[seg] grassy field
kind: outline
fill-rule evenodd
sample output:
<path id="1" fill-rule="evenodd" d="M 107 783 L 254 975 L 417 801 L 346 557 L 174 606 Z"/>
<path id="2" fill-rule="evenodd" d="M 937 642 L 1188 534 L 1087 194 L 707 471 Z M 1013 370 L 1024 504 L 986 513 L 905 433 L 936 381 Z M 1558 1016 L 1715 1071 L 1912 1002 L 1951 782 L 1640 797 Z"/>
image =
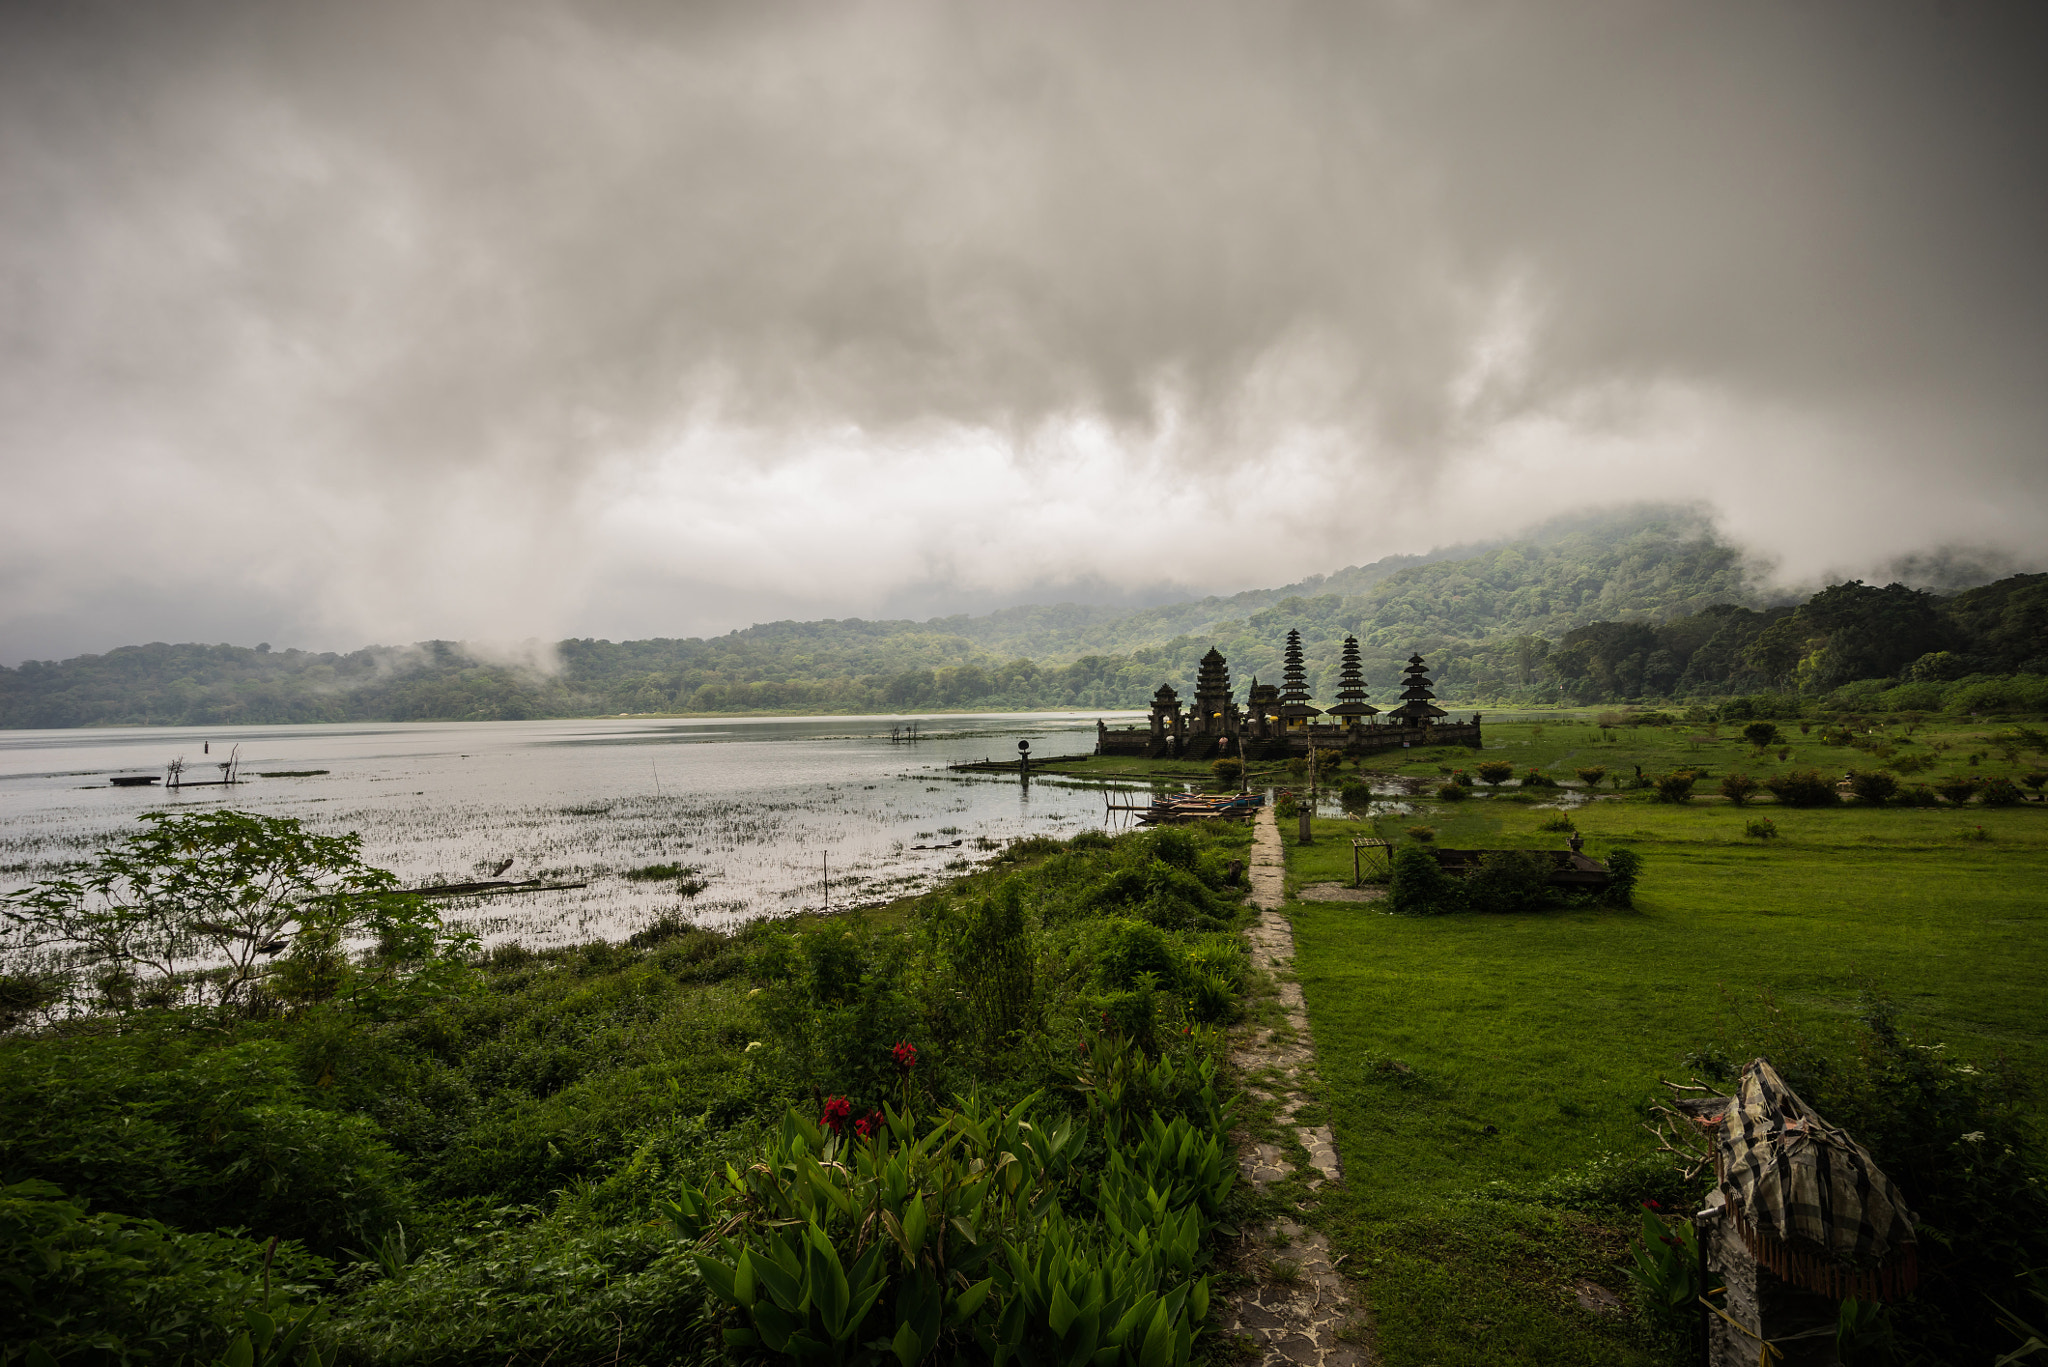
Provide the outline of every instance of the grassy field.
<path id="1" fill-rule="evenodd" d="M 2037 1078 L 2048 1075 L 2048 807 L 1737 808 L 1717 798 L 1670 806 L 1633 794 L 1581 804 L 1569 812 L 1593 856 L 1626 844 L 1648 860 L 1635 911 L 1585 910 L 1516 917 L 1400 918 L 1367 904 L 1292 903 L 1297 959 L 1347 1180 L 1324 1209 L 1337 1247 L 1365 1277 L 1387 1363 L 1651 1363 L 1659 1355 L 1619 1318 L 1582 1307 L 1576 1293 L 1591 1281 L 1619 1291 L 1627 1233 L 1615 1215 L 1578 1215 L 1549 1206 L 1473 1199 L 1493 1181 L 1525 1190 L 1652 1146 L 1639 1126 L 1662 1078 L 1685 1075 L 1690 1051 L 1734 1045 L 1765 995 L 1801 1029 L 1847 1030 L 1866 991 L 1898 1002 L 1906 1031 L 1971 1059 L 2006 1053 Z M 1565 836 L 1537 829 L 1559 811 L 1514 797 L 1434 802 L 1375 821 L 1318 820 L 1315 845 L 1290 850 L 1290 881 L 1350 880 L 1350 836 L 1429 824 L 1450 847 L 1554 847 Z M 1660 773 L 1705 753 L 1711 772 L 1768 770 L 1725 742 L 1666 730 L 1612 731 L 1550 723 L 1489 728 L 1488 754 L 1552 770 L 1596 762 Z M 2001 728 L 1940 730 L 1942 769 L 1964 768 Z M 1792 766 L 1837 771 L 1872 759 L 1837 747 L 1795 744 Z M 1747 822 L 1767 814 L 1780 834 L 1769 842 L 1744 837 Z M 2027 765 L 1980 761 L 1975 772 L 2022 772 Z M 1393 767 L 1434 774 L 1430 760 Z"/>

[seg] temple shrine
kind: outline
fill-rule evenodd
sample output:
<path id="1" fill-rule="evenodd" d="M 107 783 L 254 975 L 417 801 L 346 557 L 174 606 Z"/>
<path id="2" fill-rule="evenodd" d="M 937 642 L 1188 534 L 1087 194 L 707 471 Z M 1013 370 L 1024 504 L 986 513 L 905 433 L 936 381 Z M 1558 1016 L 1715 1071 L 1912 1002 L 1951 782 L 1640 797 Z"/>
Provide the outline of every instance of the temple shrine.
<path id="1" fill-rule="evenodd" d="M 1288 632 L 1281 686 L 1260 683 L 1254 675 L 1243 708 L 1235 702 L 1226 658 L 1213 646 L 1199 662 L 1191 704 L 1185 707 L 1171 683 L 1162 683 L 1153 698 L 1147 725 L 1113 729 L 1099 720 L 1096 754 L 1195 759 L 1234 757 L 1269 761 L 1307 754 L 1311 749 L 1361 752 L 1426 745 L 1481 746 L 1481 717 L 1475 712 L 1469 722 L 1452 722 L 1435 703 L 1426 661 L 1417 653 L 1405 667 L 1400 704 L 1384 714 L 1369 703 L 1356 636 L 1346 637 L 1334 706 L 1324 709 L 1313 704 L 1298 630 Z"/>

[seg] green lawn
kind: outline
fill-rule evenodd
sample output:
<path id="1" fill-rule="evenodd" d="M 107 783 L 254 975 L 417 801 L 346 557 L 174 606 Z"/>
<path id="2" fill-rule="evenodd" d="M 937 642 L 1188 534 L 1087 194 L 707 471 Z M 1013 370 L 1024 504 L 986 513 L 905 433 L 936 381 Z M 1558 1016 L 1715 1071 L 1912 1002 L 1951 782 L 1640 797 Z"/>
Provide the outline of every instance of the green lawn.
<path id="1" fill-rule="evenodd" d="M 1588 1278 L 1618 1289 L 1625 1236 L 1612 1217 L 1593 1218 L 1468 1199 L 1491 1180 L 1526 1186 L 1613 1154 L 1641 1155 L 1652 1141 L 1637 1127 L 1662 1078 L 1684 1074 L 1686 1054 L 1729 1033 L 1731 1012 L 1769 993 L 1792 1018 L 1819 1031 L 1847 1026 L 1863 990 L 1878 990 L 1903 1006 L 1906 1030 L 1974 1058 L 2003 1050 L 2036 1076 L 2048 1075 L 2048 895 L 2048 807 L 1739 809 L 1720 801 L 1659 806 L 1634 795 L 1582 805 L 1571 813 L 1593 856 L 1626 844 L 1648 860 L 1635 911 L 1588 910 L 1519 917 L 1396 918 L 1369 904 L 1292 903 L 1297 959 L 1347 1181 L 1325 1210 L 1339 1246 L 1366 1275 L 1387 1363 L 1618 1362 L 1658 1360 L 1621 1325 L 1578 1307 L 1570 1286 Z M 1482 797 L 1458 805 L 1435 802 L 1376 823 L 1390 837 L 1412 823 L 1435 826 L 1440 843 L 1460 847 L 1554 847 L 1564 836 L 1536 829 L 1556 808 Z M 1373 823 L 1322 820 L 1314 846 L 1290 851 L 1294 881 L 1350 877 L 1350 840 Z M 1564 751 L 1548 726 L 1544 737 L 1502 738 L 1539 756 Z M 1745 823 L 1767 813 L 1781 834 L 1768 844 L 1743 837 Z"/>

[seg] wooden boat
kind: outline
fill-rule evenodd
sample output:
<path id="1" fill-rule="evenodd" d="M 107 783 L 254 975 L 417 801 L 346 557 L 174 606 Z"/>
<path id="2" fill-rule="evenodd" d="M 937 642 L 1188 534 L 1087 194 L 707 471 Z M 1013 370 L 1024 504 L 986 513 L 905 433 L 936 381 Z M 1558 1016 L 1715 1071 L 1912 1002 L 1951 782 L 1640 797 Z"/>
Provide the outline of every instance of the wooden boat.
<path id="1" fill-rule="evenodd" d="M 153 785 L 160 781 L 160 775 L 118 775 L 110 777 L 110 785 L 117 787 L 136 787 Z"/>

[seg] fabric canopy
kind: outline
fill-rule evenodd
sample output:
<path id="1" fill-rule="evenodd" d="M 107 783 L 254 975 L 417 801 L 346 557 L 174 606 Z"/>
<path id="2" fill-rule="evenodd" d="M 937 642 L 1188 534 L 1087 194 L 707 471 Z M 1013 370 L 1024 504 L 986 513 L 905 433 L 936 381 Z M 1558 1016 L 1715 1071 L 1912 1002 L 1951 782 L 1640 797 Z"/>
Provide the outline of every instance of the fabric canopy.
<path id="1" fill-rule="evenodd" d="M 1892 1299 L 1910 1290 L 1916 1278 L 1914 1220 L 1900 1192 L 1849 1134 L 1826 1123 L 1796 1095 L 1767 1061 L 1759 1058 L 1745 1067 L 1736 1096 L 1722 1119 L 1717 1140 L 1717 1171 L 1745 1241 L 1759 1260 L 1788 1281 L 1837 1298 Z"/>

